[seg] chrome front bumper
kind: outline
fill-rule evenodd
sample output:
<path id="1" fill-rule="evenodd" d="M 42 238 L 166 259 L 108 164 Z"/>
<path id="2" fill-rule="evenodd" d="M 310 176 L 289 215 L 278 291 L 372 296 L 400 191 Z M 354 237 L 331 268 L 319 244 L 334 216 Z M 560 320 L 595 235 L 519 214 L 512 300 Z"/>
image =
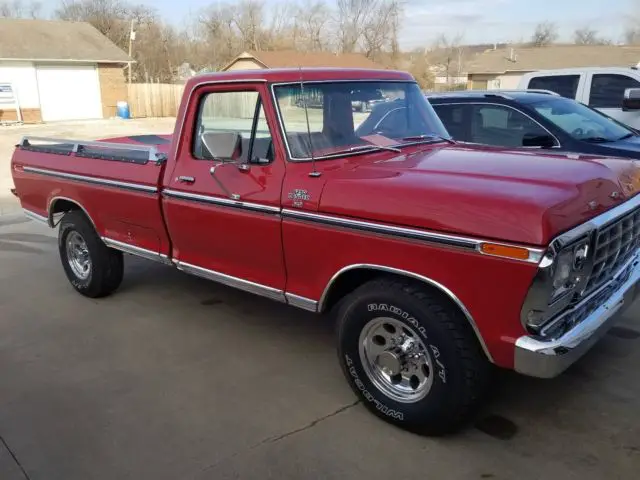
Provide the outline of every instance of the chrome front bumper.
<path id="1" fill-rule="evenodd" d="M 632 269 L 626 278 L 604 303 L 574 327 L 560 337 L 552 340 L 546 340 L 530 336 L 524 336 L 517 339 L 515 346 L 514 368 L 518 372 L 525 375 L 542 378 L 552 378 L 560 374 L 587 352 L 613 325 L 624 310 L 633 303 L 640 289 L 637 286 L 640 281 L 640 257 L 636 256 L 627 268 Z"/>

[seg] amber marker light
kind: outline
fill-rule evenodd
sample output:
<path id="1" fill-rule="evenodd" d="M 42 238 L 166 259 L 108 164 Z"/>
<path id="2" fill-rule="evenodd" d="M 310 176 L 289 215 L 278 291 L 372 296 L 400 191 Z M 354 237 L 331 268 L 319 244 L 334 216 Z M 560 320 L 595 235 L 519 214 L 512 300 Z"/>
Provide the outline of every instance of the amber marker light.
<path id="1" fill-rule="evenodd" d="M 528 249 L 520 247 L 489 243 L 482 243 L 480 246 L 480 251 L 485 254 L 495 256 L 520 260 L 528 260 L 530 254 Z"/>

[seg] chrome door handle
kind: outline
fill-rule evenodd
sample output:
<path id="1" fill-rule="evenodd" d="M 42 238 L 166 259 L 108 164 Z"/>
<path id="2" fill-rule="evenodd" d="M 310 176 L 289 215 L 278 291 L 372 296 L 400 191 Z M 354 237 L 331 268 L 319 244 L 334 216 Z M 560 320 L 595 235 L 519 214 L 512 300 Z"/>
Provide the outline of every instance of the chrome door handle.
<path id="1" fill-rule="evenodd" d="M 195 182 L 195 177 L 189 176 L 179 176 L 178 178 L 177 176 L 177 181 L 183 183 L 187 183 L 191 184 Z"/>

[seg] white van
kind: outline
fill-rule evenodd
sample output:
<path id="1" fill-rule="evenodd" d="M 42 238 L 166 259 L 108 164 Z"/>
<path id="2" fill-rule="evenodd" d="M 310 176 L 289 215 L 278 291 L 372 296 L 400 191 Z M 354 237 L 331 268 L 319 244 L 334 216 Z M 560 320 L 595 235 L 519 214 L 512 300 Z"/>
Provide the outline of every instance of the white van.
<path id="1" fill-rule="evenodd" d="M 517 89 L 541 89 L 553 91 L 565 97 L 574 99 L 599 111 L 635 129 L 640 130 L 640 70 L 636 67 L 621 68 L 617 67 L 591 67 L 581 68 L 546 70 L 525 74 L 520 81 Z"/>

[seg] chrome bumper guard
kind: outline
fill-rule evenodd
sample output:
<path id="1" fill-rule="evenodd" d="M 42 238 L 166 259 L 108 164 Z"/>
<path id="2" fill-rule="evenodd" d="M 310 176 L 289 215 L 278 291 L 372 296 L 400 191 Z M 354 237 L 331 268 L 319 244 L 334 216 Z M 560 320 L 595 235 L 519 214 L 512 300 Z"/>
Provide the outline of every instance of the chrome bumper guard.
<path id="1" fill-rule="evenodd" d="M 575 326 L 558 338 L 547 340 L 539 337 L 523 336 L 516 340 L 515 347 L 514 369 L 518 372 L 525 375 L 542 378 L 553 378 L 560 374 L 581 357 L 611 328 L 621 314 L 635 299 L 638 293 L 637 285 L 640 281 L 640 257 L 637 253 L 618 273 L 611 281 L 620 283 L 606 301 Z"/>

